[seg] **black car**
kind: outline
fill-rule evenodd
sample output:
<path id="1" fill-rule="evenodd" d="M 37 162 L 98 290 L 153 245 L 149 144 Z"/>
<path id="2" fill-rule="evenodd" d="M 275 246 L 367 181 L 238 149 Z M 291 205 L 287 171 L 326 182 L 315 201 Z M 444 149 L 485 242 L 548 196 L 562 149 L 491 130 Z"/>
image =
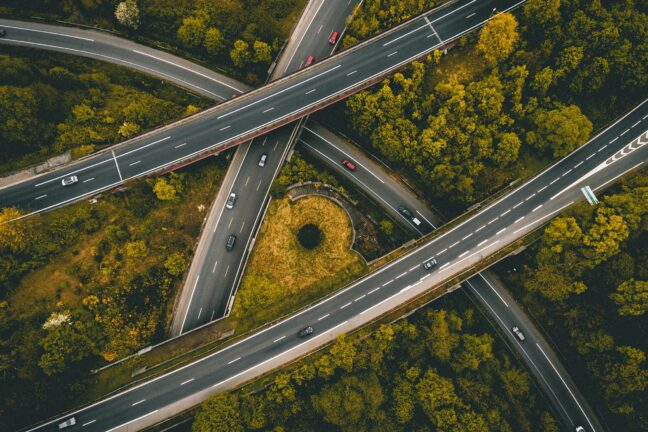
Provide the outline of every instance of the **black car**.
<path id="1" fill-rule="evenodd" d="M 309 326 L 299 331 L 298 335 L 303 338 L 306 337 L 307 337 L 313 334 L 314 330 L 312 326 Z"/>
<path id="2" fill-rule="evenodd" d="M 398 207 L 399 214 L 400 212 L 401 214 L 409 219 L 411 219 L 413 218 L 413 214 L 412 213 L 409 209 L 402 205 Z"/>
<path id="3" fill-rule="evenodd" d="M 235 235 L 231 234 L 227 239 L 226 248 L 227 251 L 231 251 L 233 249 L 236 242 L 237 238 Z"/>
<path id="4" fill-rule="evenodd" d="M 7 34 L 6 30 L 2 29 L 0 29 L 0 37 L 5 37 Z"/>

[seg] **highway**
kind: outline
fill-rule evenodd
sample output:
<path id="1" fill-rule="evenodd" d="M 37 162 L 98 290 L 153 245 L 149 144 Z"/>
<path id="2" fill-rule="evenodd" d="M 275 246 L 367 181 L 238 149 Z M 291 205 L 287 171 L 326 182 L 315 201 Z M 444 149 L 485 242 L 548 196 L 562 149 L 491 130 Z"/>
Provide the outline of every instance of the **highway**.
<path id="1" fill-rule="evenodd" d="M 362 165 L 365 163 L 359 164 L 359 170 L 351 174 L 343 169 L 338 161 L 331 164 L 333 167 L 339 169 L 342 174 L 350 175 L 352 180 L 361 187 L 369 192 L 373 193 L 374 197 L 379 202 L 391 211 L 396 218 L 403 218 L 405 223 L 409 223 L 413 230 L 418 233 L 428 232 L 431 228 L 426 222 L 430 220 L 434 221 L 435 215 L 419 203 L 415 196 L 405 189 L 399 192 L 397 187 L 395 193 L 385 195 L 385 191 L 394 190 L 389 186 L 394 183 L 390 177 L 380 179 L 380 169 L 372 169 L 362 170 L 367 167 Z M 315 147 L 320 150 L 312 150 L 325 160 L 335 161 L 338 155 L 346 156 L 351 155 L 352 160 L 357 163 L 363 156 L 358 153 L 355 157 L 353 148 L 349 146 L 344 147 L 344 143 L 339 140 L 335 141 L 335 138 L 331 132 L 314 123 L 308 125 L 302 136 L 302 143 L 309 142 L 311 146 L 307 147 L 311 150 Z M 477 294 L 479 299 L 490 308 L 489 304 L 503 303 L 507 307 L 499 313 L 493 311 L 493 315 L 497 318 L 496 324 L 504 324 L 500 316 L 503 316 L 506 320 L 506 313 L 511 314 L 507 304 L 501 297 L 507 295 L 505 290 L 486 289 L 486 286 L 490 287 L 497 286 L 495 281 L 490 277 L 488 282 L 478 276 L 471 279 L 467 285 L 471 286 L 477 286 L 481 283 L 482 288 L 481 293 L 490 293 L 492 298 L 490 303 L 481 296 Z M 400 215 L 400 213 L 396 212 L 395 207 L 399 202 L 405 204 L 421 216 L 420 218 L 423 222 L 423 227 L 414 225 L 413 223 Z M 538 349 L 536 349 L 535 361 L 543 361 L 542 357 L 547 355 L 551 358 L 551 352 L 545 353 L 546 349 L 543 351 L 538 344 Z M 208 82 L 213 86 L 218 86 L 219 81 L 224 81 L 228 78 L 217 76 L 215 79 Z M 530 366 L 532 373 L 539 368 L 534 366 L 534 361 L 530 358 L 524 358 Z M 182 68 L 182 72 L 191 74 L 191 68 L 196 66 L 190 63 L 187 67 Z M 162 59 L 165 53 L 154 52 L 151 58 Z M 508 319 L 509 322 L 520 322 L 524 321 L 524 317 L 521 313 L 522 317 L 515 320 Z M 523 357 L 529 357 L 521 346 L 517 348 L 524 354 Z M 192 77 L 184 78 L 185 84 L 191 83 Z M 371 180 L 379 180 L 375 187 L 370 185 Z M 553 364 L 556 364 L 560 370 L 560 364 L 554 358 Z M 237 83 L 233 83 L 240 88 L 244 88 L 243 84 Z M 137 51 L 142 52 L 146 49 L 140 46 Z M 27 24 L 32 25 L 32 23 L 18 23 L 23 27 Z M 542 376 L 537 377 L 542 386 Z M 54 27 L 55 30 L 60 33 L 62 29 Z M 118 46 L 125 46 L 124 41 L 120 40 L 121 44 Z M 302 62 L 301 56 L 296 56 L 296 58 Z M 214 74 L 210 70 L 204 73 Z M 65 34 L 70 30 L 65 28 Z M 311 22 L 311 25 L 318 24 L 315 22 Z M 7 23 L 3 19 L 0 23 Z M 552 392 L 550 387 L 548 393 Z M 319 59 L 319 54 L 315 56 Z M 365 164 L 369 166 L 371 162 Z M 525 330 L 525 334 L 530 332 Z M 52 32 L 51 27 L 48 31 Z M 327 133 L 329 136 L 324 138 Z M 385 199 L 386 195 L 390 197 Z M 509 331 L 509 337 L 512 337 Z M 294 53 L 291 57 L 295 57 Z M 312 145 L 315 141 L 316 145 Z M 437 221 L 434 225 L 438 225 Z M 503 327 L 505 331 L 507 327 Z M 323 29 L 320 26 L 319 30 Z M 171 63 L 178 63 L 176 61 Z M 520 327 L 524 329 L 521 324 Z"/>
<path id="2" fill-rule="evenodd" d="M 174 317 L 171 328 L 171 336 L 176 336 L 222 317 L 228 313 L 234 298 L 234 294 L 244 270 L 244 266 L 267 204 L 270 188 L 301 128 L 302 121 L 285 126 L 238 147 L 225 179 L 219 191 L 201 236 L 182 290 L 174 309 Z M 304 11 L 274 70 L 272 78 L 300 69 L 309 54 L 321 59 L 331 54 L 333 47 L 329 42 L 329 37 L 333 30 L 340 31 L 357 2 L 336 0 L 336 4 L 329 3 L 324 8 L 325 0 L 311 0 Z M 225 209 L 225 203 L 230 193 L 236 193 L 238 198 L 233 209 Z M 225 245 L 230 234 L 237 237 L 236 244 L 233 250 L 227 252 Z M 259 166 L 260 157 L 264 154 L 268 156 L 264 167 Z"/>
<path id="3" fill-rule="evenodd" d="M 440 9 L 407 22 L 370 40 L 283 78 L 172 125 L 160 128 L 117 146 L 47 173 L 17 184 L 0 189 L 0 207 L 16 206 L 25 210 L 26 214 L 50 209 L 118 186 L 129 179 L 148 175 L 178 166 L 251 139 L 341 99 L 371 84 L 413 60 L 482 25 L 490 17 L 493 7 L 502 12 L 521 4 L 510 0 L 460 0 L 445 8 Z M 79 176 L 79 183 L 68 187 L 61 187 L 61 178 L 71 174 Z M 21 43 L 11 35 L 19 30 L 10 28 L 2 43 Z M 42 45 L 54 35 L 42 34 Z M 80 43 L 94 44 L 83 39 Z M 30 37 L 40 33 L 29 32 Z"/>
<path id="4" fill-rule="evenodd" d="M 648 105 L 646 100 L 572 153 L 461 222 L 449 228 L 423 245 L 315 304 L 226 348 L 178 369 L 71 413 L 83 430 L 135 430 L 154 423 L 199 402 L 215 391 L 230 388 L 300 356 L 343 333 L 366 323 L 399 305 L 458 275 L 467 276 L 467 272 L 484 259 L 548 221 L 570 205 L 583 198 L 579 188 L 586 184 L 597 190 L 610 184 L 624 174 L 641 166 L 648 156 Z M 573 428 L 578 425 L 586 426 L 588 431 L 602 431 L 592 414 L 573 397 L 574 391 L 566 380 L 558 398 L 563 409 L 558 411 L 561 421 Z M 296 332 L 308 325 L 315 327 L 315 335 L 306 339 L 299 338 Z M 429 273 L 420 264 L 434 255 L 438 261 L 437 267 Z M 38 430 L 56 430 L 56 423 L 67 415 L 38 426 Z"/>

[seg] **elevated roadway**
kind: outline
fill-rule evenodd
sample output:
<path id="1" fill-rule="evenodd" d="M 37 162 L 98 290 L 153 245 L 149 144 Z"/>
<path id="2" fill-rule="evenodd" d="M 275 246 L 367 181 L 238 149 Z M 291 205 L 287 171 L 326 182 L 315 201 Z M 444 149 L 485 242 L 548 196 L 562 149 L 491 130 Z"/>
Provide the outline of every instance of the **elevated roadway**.
<path id="1" fill-rule="evenodd" d="M 446 7 L 414 19 L 357 46 L 269 84 L 170 126 L 163 127 L 122 144 L 56 170 L 0 190 L 0 207 L 15 206 L 22 208 L 28 214 L 53 208 L 118 186 L 131 179 L 170 169 L 244 142 L 337 101 L 381 79 L 406 64 L 481 26 L 491 15 L 493 8 L 503 12 L 522 4 L 511 0 L 460 0 Z M 77 175 L 80 183 L 64 188 L 60 180 L 68 175 Z M 2 43 L 22 43 L 9 33 Z"/>

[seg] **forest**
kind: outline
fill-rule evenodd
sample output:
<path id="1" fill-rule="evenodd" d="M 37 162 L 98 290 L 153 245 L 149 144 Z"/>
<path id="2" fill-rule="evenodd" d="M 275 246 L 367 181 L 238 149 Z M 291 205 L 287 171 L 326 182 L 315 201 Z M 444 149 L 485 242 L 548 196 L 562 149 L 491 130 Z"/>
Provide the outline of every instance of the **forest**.
<path id="1" fill-rule="evenodd" d="M 147 130 L 196 112 L 210 104 L 207 100 L 190 94 L 183 90 L 137 72 L 100 62 L 62 54 L 53 53 L 43 56 L 40 51 L 24 48 L 3 47 L 0 53 L 0 151 L 3 155 L 0 170 L 5 172 L 38 162 L 70 150 L 74 158 L 83 156 L 101 147 L 116 143 Z"/>
<path id="2" fill-rule="evenodd" d="M 549 334 L 563 356 L 580 389 L 593 402 L 607 410 L 603 416 L 611 430 L 626 430 L 639 431 L 648 429 L 648 364 L 645 359 L 648 348 L 648 176 L 645 170 L 604 195 L 596 208 L 583 203 L 568 209 L 545 228 L 540 239 L 523 255 L 503 264 L 500 274 L 507 275 L 509 285 Z M 523 269 L 518 272 L 508 272 L 511 267 Z"/>
<path id="3" fill-rule="evenodd" d="M 123 1 L 103 0 L 4 0 L 5 7 L 0 6 L 0 14 L 30 19 L 33 15 L 54 19 L 62 19 L 70 22 L 97 26 L 123 33 L 125 37 L 173 51 L 184 57 L 192 57 L 215 69 L 221 69 L 251 84 L 258 85 L 266 79 L 268 68 L 284 41 L 289 35 L 293 25 L 307 1 L 303 0 L 130 0 Z"/>
<path id="4" fill-rule="evenodd" d="M 105 195 L 94 203 L 86 201 L 7 224 L 3 223 L 21 214 L 18 210 L 7 208 L 0 212 L 0 376 L 0 430 L 13 430 L 86 401 L 95 384 L 91 370 L 123 357 L 164 338 L 176 292 L 188 265 L 205 213 L 217 191 L 226 169 L 224 158 L 210 158 L 178 173 L 131 183 L 127 191 Z"/>
<path id="5" fill-rule="evenodd" d="M 528 177 L 554 159 L 562 157 L 587 141 L 591 134 L 633 106 L 644 97 L 648 79 L 648 19 L 646 2 L 611 2 L 568 0 L 529 0 L 516 14 L 498 14 L 477 34 L 465 36 L 445 55 L 438 51 L 370 89 L 350 97 L 346 103 L 350 131 L 356 140 L 368 143 L 371 148 L 414 181 L 430 200 L 443 202 L 449 214 L 462 213 L 468 204 L 484 199 L 515 179 Z M 359 13 L 350 28 L 351 38 L 361 39 L 383 28 L 395 24 L 393 15 L 375 23 L 377 14 Z"/>
<path id="6" fill-rule="evenodd" d="M 500 340 L 495 339 L 484 317 L 470 306 L 467 298 L 462 293 L 455 293 L 403 320 L 381 325 L 371 334 L 363 333 L 347 337 L 341 336 L 331 346 L 259 383 L 252 383 L 239 391 L 216 394 L 203 403 L 193 422 L 193 432 L 233 432 L 259 430 L 278 432 L 287 431 L 442 431 L 446 432 L 527 431 L 558 432 L 559 428 L 529 376 Z"/>

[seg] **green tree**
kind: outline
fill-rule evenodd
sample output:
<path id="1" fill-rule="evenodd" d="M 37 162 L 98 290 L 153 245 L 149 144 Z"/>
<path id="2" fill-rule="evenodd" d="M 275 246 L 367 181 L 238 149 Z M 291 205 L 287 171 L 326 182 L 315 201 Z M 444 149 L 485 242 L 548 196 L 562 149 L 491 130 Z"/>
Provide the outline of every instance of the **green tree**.
<path id="1" fill-rule="evenodd" d="M 141 128 L 138 124 L 126 121 L 119 127 L 119 134 L 125 138 L 129 138 L 136 135 L 141 132 Z"/>
<path id="2" fill-rule="evenodd" d="M 381 386 L 375 374 L 371 373 L 365 376 L 346 375 L 333 384 L 325 385 L 319 393 L 311 397 L 311 402 L 315 410 L 322 415 L 326 421 L 339 427 L 344 431 L 357 431 L 364 430 L 368 421 L 376 418 L 384 398 Z"/>
<path id="3" fill-rule="evenodd" d="M 429 323 L 429 327 L 426 331 L 427 348 L 432 356 L 442 361 L 449 361 L 453 350 L 460 344 L 459 336 L 451 330 L 447 317 L 447 312 L 442 309 L 437 311 L 432 309 L 427 314 L 427 319 Z"/>
<path id="4" fill-rule="evenodd" d="M 534 113 L 531 119 L 537 130 L 527 133 L 527 141 L 535 147 L 541 150 L 550 149 L 554 157 L 562 157 L 568 154 L 587 141 L 592 130 L 592 124 L 576 105 L 559 105 L 554 109 L 549 111 L 541 109 Z"/>
<path id="5" fill-rule="evenodd" d="M 523 12 L 526 19 L 535 24 L 542 26 L 555 23 L 560 19 L 560 10 L 561 0 L 528 0 L 523 7 Z"/>
<path id="6" fill-rule="evenodd" d="M 15 221 L 24 215 L 19 209 L 12 207 L 5 207 L 0 212 L 0 250 L 3 248 L 7 248 L 17 252 L 26 249 L 29 245 L 29 234 L 31 231 L 30 222 L 25 220 Z"/>
<path id="7" fill-rule="evenodd" d="M 336 340 L 329 352 L 333 361 L 336 366 L 341 368 L 347 372 L 352 372 L 356 355 L 356 348 L 353 343 L 345 339 L 344 335 L 340 335 Z"/>
<path id="8" fill-rule="evenodd" d="M 629 230 L 622 216 L 618 215 L 614 209 L 603 207 L 598 207 L 594 223 L 583 238 L 583 244 L 586 246 L 582 253 L 595 264 L 599 264 L 619 252 L 621 243 L 627 239 L 629 235 Z"/>
<path id="9" fill-rule="evenodd" d="M 392 391 L 392 410 L 398 423 L 402 424 L 406 424 L 413 418 L 416 405 L 416 398 L 414 386 L 410 381 L 399 379 L 394 387 Z"/>
<path id="10" fill-rule="evenodd" d="M 184 254 L 180 252 L 176 252 L 169 255 L 166 259 L 164 265 L 168 272 L 173 276 L 180 276 L 185 270 L 187 266 L 187 260 Z"/>
<path id="11" fill-rule="evenodd" d="M 178 194 L 176 189 L 165 177 L 157 178 L 153 187 L 153 190 L 157 198 L 162 201 L 173 201 L 178 198 Z"/>
<path id="12" fill-rule="evenodd" d="M 427 370 L 423 377 L 416 385 L 417 398 L 425 414 L 433 421 L 436 413 L 439 409 L 450 407 L 459 403 L 459 399 L 456 394 L 454 385 L 451 379 L 440 376 L 435 369 L 432 368 Z"/>
<path id="13" fill-rule="evenodd" d="M 183 44 L 190 47 L 195 47 L 201 45 L 205 37 L 206 27 L 204 20 L 199 17 L 191 16 L 183 19 L 182 24 L 178 30 L 177 33 L 178 40 Z"/>
<path id="14" fill-rule="evenodd" d="M 192 432 L 242 432 L 244 429 L 240 416 L 240 402 L 237 394 L 226 392 L 222 392 L 212 396 L 203 403 L 195 417 L 192 426 Z"/>
<path id="15" fill-rule="evenodd" d="M 614 301 L 617 306 L 619 315 L 624 316 L 642 316 L 648 309 L 648 282 L 639 280 L 630 279 L 617 287 L 615 293 L 610 294 L 610 298 Z"/>
<path id="16" fill-rule="evenodd" d="M 242 68 L 250 62 L 252 56 L 249 50 L 249 44 L 242 40 L 236 40 L 233 48 L 230 52 L 230 57 L 235 66 Z"/>
<path id="17" fill-rule="evenodd" d="M 254 55 L 254 62 L 264 64 L 270 64 L 272 61 L 272 48 L 266 43 L 262 41 L 255 41 L 253 45 Z"/>
<path id="18" fill-rule="evenodd" d="M 474 371 L 478 369 L 481 363 L 492 358 L 493 358 L 492 346 L 493 338 L 486 333 L 485 333 L 480 336 L 476 336 L 471 334 L 463 334 L 461 337 L 461 345 L 456 358 L 451 364 L 454 370 L 459 371 L 466 369 Z"/>
<path id="19" fill-rule="evenodd" d="M 127 242 L 125 246 L 126 255 L 132 258 L 141 258 L 147 256 L 149 252 L 147 246 L 145 242 L 141 240 L 137 240 L 135 241 Z"/>
<path id="20" fill-rule="evenodd" d="M 488 21 L 484 26 L 480 33 L 478 42 L 476 46 L 477 51 L 481 54 L 488 63 L 493 66 L 505 59 L 511 54 L 519 38 L 519 35 L 517 30 L 518 24 L 514 16 L 509 13 L 500 13 Z"/>
<path id="21" fill-rule="evenodd" d="M 219 29 L 214 27 L 210 27 L 205 33 L 204 40 L 204 45 L 208 53 L 212 55 L 217 55 L 222 53 L 225 48 L 225 42 L 223 37 Z"/>
<path id="22" fill-rule="evenodd" d="M 53 375 L 61 373 L 72 366 L 76 362 L 81 361 L 93 353 L 96 349 L 95 340 L 87 325 L 81 322 L 74 320 L 66 320 L 48 327 L 46 335 L 40 342 L 43 352 L 38 363 L 41 368 L 46 375 Z"/>
<path id="23" fill-rule="evenodd" d="M 519 150 L 521 146 L 521 142 L 517 134 L 513 132 L 506 132 L 501 135 L 497 148 L 492 158 L 494 162 L 501 166 L 505 166 L 517 161 Z"/>

